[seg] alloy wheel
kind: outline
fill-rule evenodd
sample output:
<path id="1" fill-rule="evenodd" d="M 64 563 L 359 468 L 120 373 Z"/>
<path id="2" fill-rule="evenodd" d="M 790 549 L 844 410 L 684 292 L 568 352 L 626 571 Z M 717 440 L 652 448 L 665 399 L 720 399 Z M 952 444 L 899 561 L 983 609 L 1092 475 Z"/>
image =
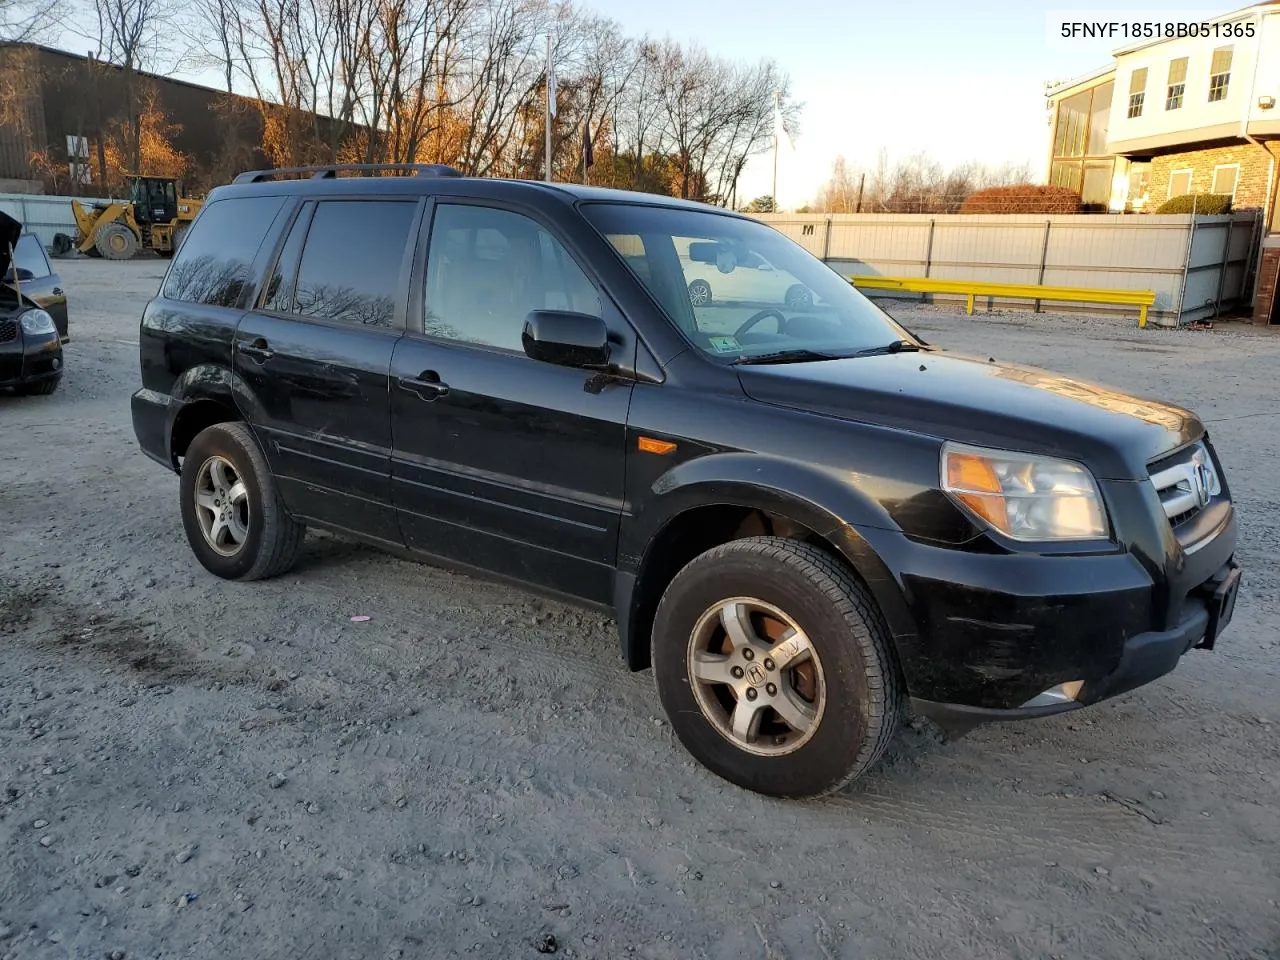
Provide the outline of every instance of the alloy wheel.
<path id="1" fill-rule="evenodd" d="M 746 752 L 764 756 L 780 756 L 794 752 L 810 740 L 819 727 L 826 704 L 826 687 L 821 663 L 808 636 L 790 616 L 777 607 L 755 598 L 736 597 L 714 604 L 698 620 L 689 638 L 687 668 L 692 690 L 704 716 L 720 734 Z"/>
<path id="2" fill-rule="evenodd" d="M 208 545 L 222 556 L 230 557 L 238 553 L 247 539 L 250 511 L 247 487 L 232 462 L 220 456 L 212 456 L 202 464 L 195 480 L 194 508 L 200 529 Z"/>

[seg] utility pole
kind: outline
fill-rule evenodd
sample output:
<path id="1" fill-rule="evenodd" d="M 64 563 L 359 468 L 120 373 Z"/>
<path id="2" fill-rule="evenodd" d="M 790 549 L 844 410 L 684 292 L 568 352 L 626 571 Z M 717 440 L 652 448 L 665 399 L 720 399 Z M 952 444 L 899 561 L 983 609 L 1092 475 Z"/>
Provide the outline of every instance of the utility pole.
<path id="1" fill-rule="evenodd" d="M 544 179 L 549 182 L 552 178 L 552 120 L 555 114 L 555 86 L 554 69 L 552 59 L 552 37 L 549 32 L 546 42 L 546 93 Z"/>
<path id="2" fill-rule="evenodd" d="M 860 181 L 858 191 L 856 207 L 856 211 L 854 212 L 860 213 L 863 199 L 863 190 L 865 182 L 865 172 L 863 172 L 860 177 Z"/>

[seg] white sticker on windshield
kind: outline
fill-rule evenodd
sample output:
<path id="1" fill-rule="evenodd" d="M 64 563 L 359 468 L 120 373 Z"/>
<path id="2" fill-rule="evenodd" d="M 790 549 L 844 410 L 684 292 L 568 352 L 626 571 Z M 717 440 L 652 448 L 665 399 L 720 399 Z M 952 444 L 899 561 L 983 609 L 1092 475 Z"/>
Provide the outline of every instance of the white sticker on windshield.
<path id="1" fill-rule="evenodd" d="M 740 345 L 736 338 L 732 336 L 714 336 L 709 338 L 712 348 L 718 352 L 735 352 L 740 349 Z"/>

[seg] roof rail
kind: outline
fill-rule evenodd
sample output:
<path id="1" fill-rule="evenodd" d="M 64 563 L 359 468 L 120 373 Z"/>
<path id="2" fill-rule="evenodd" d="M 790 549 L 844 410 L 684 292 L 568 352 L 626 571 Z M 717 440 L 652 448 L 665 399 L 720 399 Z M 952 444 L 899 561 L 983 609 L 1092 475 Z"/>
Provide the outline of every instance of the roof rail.
<path id="1" fill-rule="evenodd" d="M 250 171 L 238 175 L 234 180 L 235 184 L 261 182 L 282 175 L 294 175 L 309 174 L 311 179 L 322 179 L 333 178 L 340 172 L 352 172 L 371 173 L 375 171 L 393 170 L 411 172 L 417 176 L 442 177 L 460 177 L 464 175 L 456 168 L 443 164 L 393 163 L 379 164 L 344 164 L 295 167 Z"/>

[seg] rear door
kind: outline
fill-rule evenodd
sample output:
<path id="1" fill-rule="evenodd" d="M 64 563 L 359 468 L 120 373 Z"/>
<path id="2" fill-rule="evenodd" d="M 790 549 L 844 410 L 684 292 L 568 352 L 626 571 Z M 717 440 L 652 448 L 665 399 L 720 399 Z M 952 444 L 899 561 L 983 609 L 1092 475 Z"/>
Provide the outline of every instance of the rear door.
<path id="1" fill-rule="evenodd" d="M 388 472 L 391 444 L 388 378 L 393 348 L 403 332 L 410 265 L 423 204 L 419 198 L 363 198 L 309 200 L 300 204 L 253 310 L 242 318 L 236 332 L 235 371 L 246 389 L 245 405 L 291 511 L 296 515 L 399 545 L 401 539 L 391 500 Z"/>
<path id="2" fill-rule="evenodd" d="M 532 360 L 523 353 L 521 338 L 525 316 L 532 309 L 565 310 L 603 316 L 616 340 L 615 356 L 633 359 L 637 342 L 630 328 L 552 229 L 529 214 L 478 203 L 444 202 L 435 204 L 422 302 L 416 302 L 407 335 L 396 345 L 392 368 L 391 398 L 394 438 L 391 486 L 408 546 L 598 603 L 610 600 L 623 495 L 625 423 L 633 385 L 619 382 L 589 389 L 592 373 Z"/>

